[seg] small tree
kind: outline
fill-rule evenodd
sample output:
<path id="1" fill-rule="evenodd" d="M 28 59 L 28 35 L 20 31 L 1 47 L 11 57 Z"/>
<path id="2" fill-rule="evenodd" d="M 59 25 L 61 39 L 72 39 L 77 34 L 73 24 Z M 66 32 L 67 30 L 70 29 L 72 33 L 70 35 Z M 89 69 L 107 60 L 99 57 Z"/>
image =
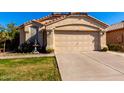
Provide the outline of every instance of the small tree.
<path id="1" fill-rule="evenodd" d="M 7 23 L 7 28 L 6 29 L 8 33 L 9 31 L 9 36 L 13 39 L 14 39 L 16 34 L 18 31 L 17 30 L 17 26 L 16 28 L 15 23 L 9 23 L 8 25 Z"/>
<path id="2" fill-rule="evenodd" d="M 4 53 L 6 49 L 6 41 L 9 40 L 10 40 L 10 36 L 9 35 L 6 31 L 2 31 L 1 33 L 0 31 L 0 42 L 2 43 L 3 41 L 4 46 L 3 44 L 4 48 L 3 46 L 4 49 Z"/>
<path id="3" fill-rule="evenodd" d="M 19 30 L 18 32 L 17 27 L 15 23 L 9 23 L 8 25 L 7 23 L 7 28 L 6 29 L 9 34 L 9 35 L 11 39 L 11 41 L 10 39 L 8 43 L 7 41 L 7 46 L 9 50 L 16 51 L 18 49 L 19 43 Z M 13 47 L 8 47 L 11 46 Z M 14 47 L 13 45 L 14 43 Z"/>
<path id="4" fill-rule="evenodd" d="M 7 48 L 10 50 L 12 50 L 18 47 L 19 41 L 19 33 L 17 29 L 17 28 L 14 23 L 10 23 L 9 25 L 8 23 L 6 28 L 1 25 L 0 26 L 0 43 L 3 43 L 4 51 L 5 52 L 6 48 L 5 50 L 6 46 L 7 45 L 8 45 Z M 12 47 L 10 47 L 11 45 Z M 7 42 L 6 43 L 6 41 L 7 41 Z M 14 45 L 15 46 L 13 46 L 13 45 Z"/>

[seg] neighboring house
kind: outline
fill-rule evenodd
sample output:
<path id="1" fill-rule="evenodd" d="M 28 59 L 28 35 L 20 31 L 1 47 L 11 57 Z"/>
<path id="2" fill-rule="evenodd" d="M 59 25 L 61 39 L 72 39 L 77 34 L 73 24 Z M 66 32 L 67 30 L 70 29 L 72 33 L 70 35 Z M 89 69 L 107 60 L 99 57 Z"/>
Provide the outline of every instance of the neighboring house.
<path id="1" fill-rule="evenodd" d="M 24 43 L 26 41 L 34 41 L 34 39 L 37 39 L 39 43 L 42 46 L 40 47 L 45 46 L 48 48 L 54 49 L 57 51 L 84 51 L 99 50 L 104 47 L 106 47 L 106 34 L 104 31 L 105 28 L 109 26 L 108 25 L 95 18 L 90 16 L 86 13 L 82 13 L 76 12 L 75 13 L 63 14 L 52 14 L 43 18 L 35 20 L 25 23 L 19 27 L 20 31 L 20 44 Z"/>
<path id="2" fill-rule="evenodd" d="M 124 44 L 124 21 L 121 22 L 116 24 L 114 24 L 105 29 L 106 32 L 107 30 L 106 35 L 107 44 Z"/>

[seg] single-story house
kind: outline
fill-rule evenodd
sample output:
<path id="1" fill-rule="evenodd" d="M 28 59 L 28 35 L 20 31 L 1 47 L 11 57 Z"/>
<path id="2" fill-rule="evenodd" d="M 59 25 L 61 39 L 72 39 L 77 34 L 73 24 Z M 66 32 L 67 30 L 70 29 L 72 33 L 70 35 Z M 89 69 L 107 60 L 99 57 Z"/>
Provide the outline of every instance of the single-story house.
<path id="1" fill-rule="evenodd" d="M 116 24 L 114 24 L 110 26 L 105 29 L 106 33 L 106 36 L 107 44 L 124 44 L 124 21 L 121 22 Z"/>
<path id="2" fill-rule="evenodd" d="M 26 41 L 34 41 L 36 38 L 41 47 L 46 46 L 46 48 L 55 49 L 53 50 L 60 51 L 86 51 L 99 50 L 104 47 L 106 47 L 106 34 L 104 30 L 104 29 L 108 27 L 108 25 L 101 21 L 91 16 L 86 13 L 80 12 L 75 12 L 71 13 L 62 14 L 58 13 L 54 13 L 45 17 L 36 20 L 32 20 L 23 24 L 20 27 L 19 25 L 20 35 L 20 45 Z"/>

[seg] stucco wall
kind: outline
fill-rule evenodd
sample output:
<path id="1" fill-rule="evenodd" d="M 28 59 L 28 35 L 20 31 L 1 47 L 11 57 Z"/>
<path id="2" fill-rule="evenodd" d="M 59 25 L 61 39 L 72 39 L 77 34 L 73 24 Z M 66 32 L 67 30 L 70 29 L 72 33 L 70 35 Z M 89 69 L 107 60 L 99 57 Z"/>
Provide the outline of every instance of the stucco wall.
<path id="1" fill-rule="evenodd" d="M 79 24 L 84 25 L 82 24 L 86 25 L 98 28 L 104 29 L 104 27 L 98 23 L 95 22 L 89 19 L 84 16 L 72 16 L 68 17 L 58 22 L 52 24 L 48 26 L 47 25 L 47 29 L 55 28 L 55 27 L 63 25 L 74 24 Z"/>
<path id="2" fill-rule="evenodd" d="M 101 45 L 101 49 L 105 47 L 107 47 L 106 42 L 106 32 L 102 33 L 100 33 L 100 37 L 101 41 L 100 39 Z"/>
<path id="3" fill-rule="evenodd" d="M 25 35 L 24 28 L 21 28 L 20 31 L 20 45 L 25 42 Z"/>
<path id="4" fill-rule="evenodd" d="M 71 25 L 70 23 L 69 25 L 65 25 L 55 28 L 57 30 L 73 30 L 71 31 L 75 30 L 76 32 L 76 30 L 85 31 L 98 31 L 99 29 L 94 27 L 80 24 L 73 24 Z"/>
<path id="5" fill-rule="evenodd" d="M 50 49 L 54 49 L 54 30 L 48 30 L 46 36 L 47 34 L 47 47 L 45 48 Z"/>
<path id="6" fill-rule="evenodd" d="M 26 26 L 24 27 L 25 35 L 25 41 L 28 41 L 31 37 L 31 35 L 30 26 Z"/>
<path id="7" fill-rule="evenodd" d="M 33 40 L 33 36 L 32 35 L 36 33 L 32 31 L 31 30 L 32 25 L 33 26 L 37 26 L 38 30 L 38 41 L 41 47 L 43 44 L 43 34 L 42 30 L 39 29 L 40 26 L 37 24 L 31 24 L 27 25 L 23 27 L 23 31 L 22 32 L 20 28 L 20 44 L 25 43 L 23 42 L 27 41 L 31 40 L 29 41 Z"/>

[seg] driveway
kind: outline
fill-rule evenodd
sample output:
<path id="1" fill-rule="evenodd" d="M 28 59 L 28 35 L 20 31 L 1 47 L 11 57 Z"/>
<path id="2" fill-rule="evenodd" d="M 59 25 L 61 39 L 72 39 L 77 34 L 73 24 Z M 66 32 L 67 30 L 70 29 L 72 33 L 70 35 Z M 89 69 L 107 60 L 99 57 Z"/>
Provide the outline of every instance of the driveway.
<path id="1" fill-rule="evenodd" d="M 105 52 L 87 52 L 76 53 L 71 52 L 73 53 L 68 52 L 70 53 L 65 52 L 61 53 L 57 52 L 56 55 L 57 60 L 58 64 L 58 65 L 62 79 L 63 80 L 70 80 L 68 81 L 77 80 L 124 80 L 124 56 L 121 56 Z"/>

